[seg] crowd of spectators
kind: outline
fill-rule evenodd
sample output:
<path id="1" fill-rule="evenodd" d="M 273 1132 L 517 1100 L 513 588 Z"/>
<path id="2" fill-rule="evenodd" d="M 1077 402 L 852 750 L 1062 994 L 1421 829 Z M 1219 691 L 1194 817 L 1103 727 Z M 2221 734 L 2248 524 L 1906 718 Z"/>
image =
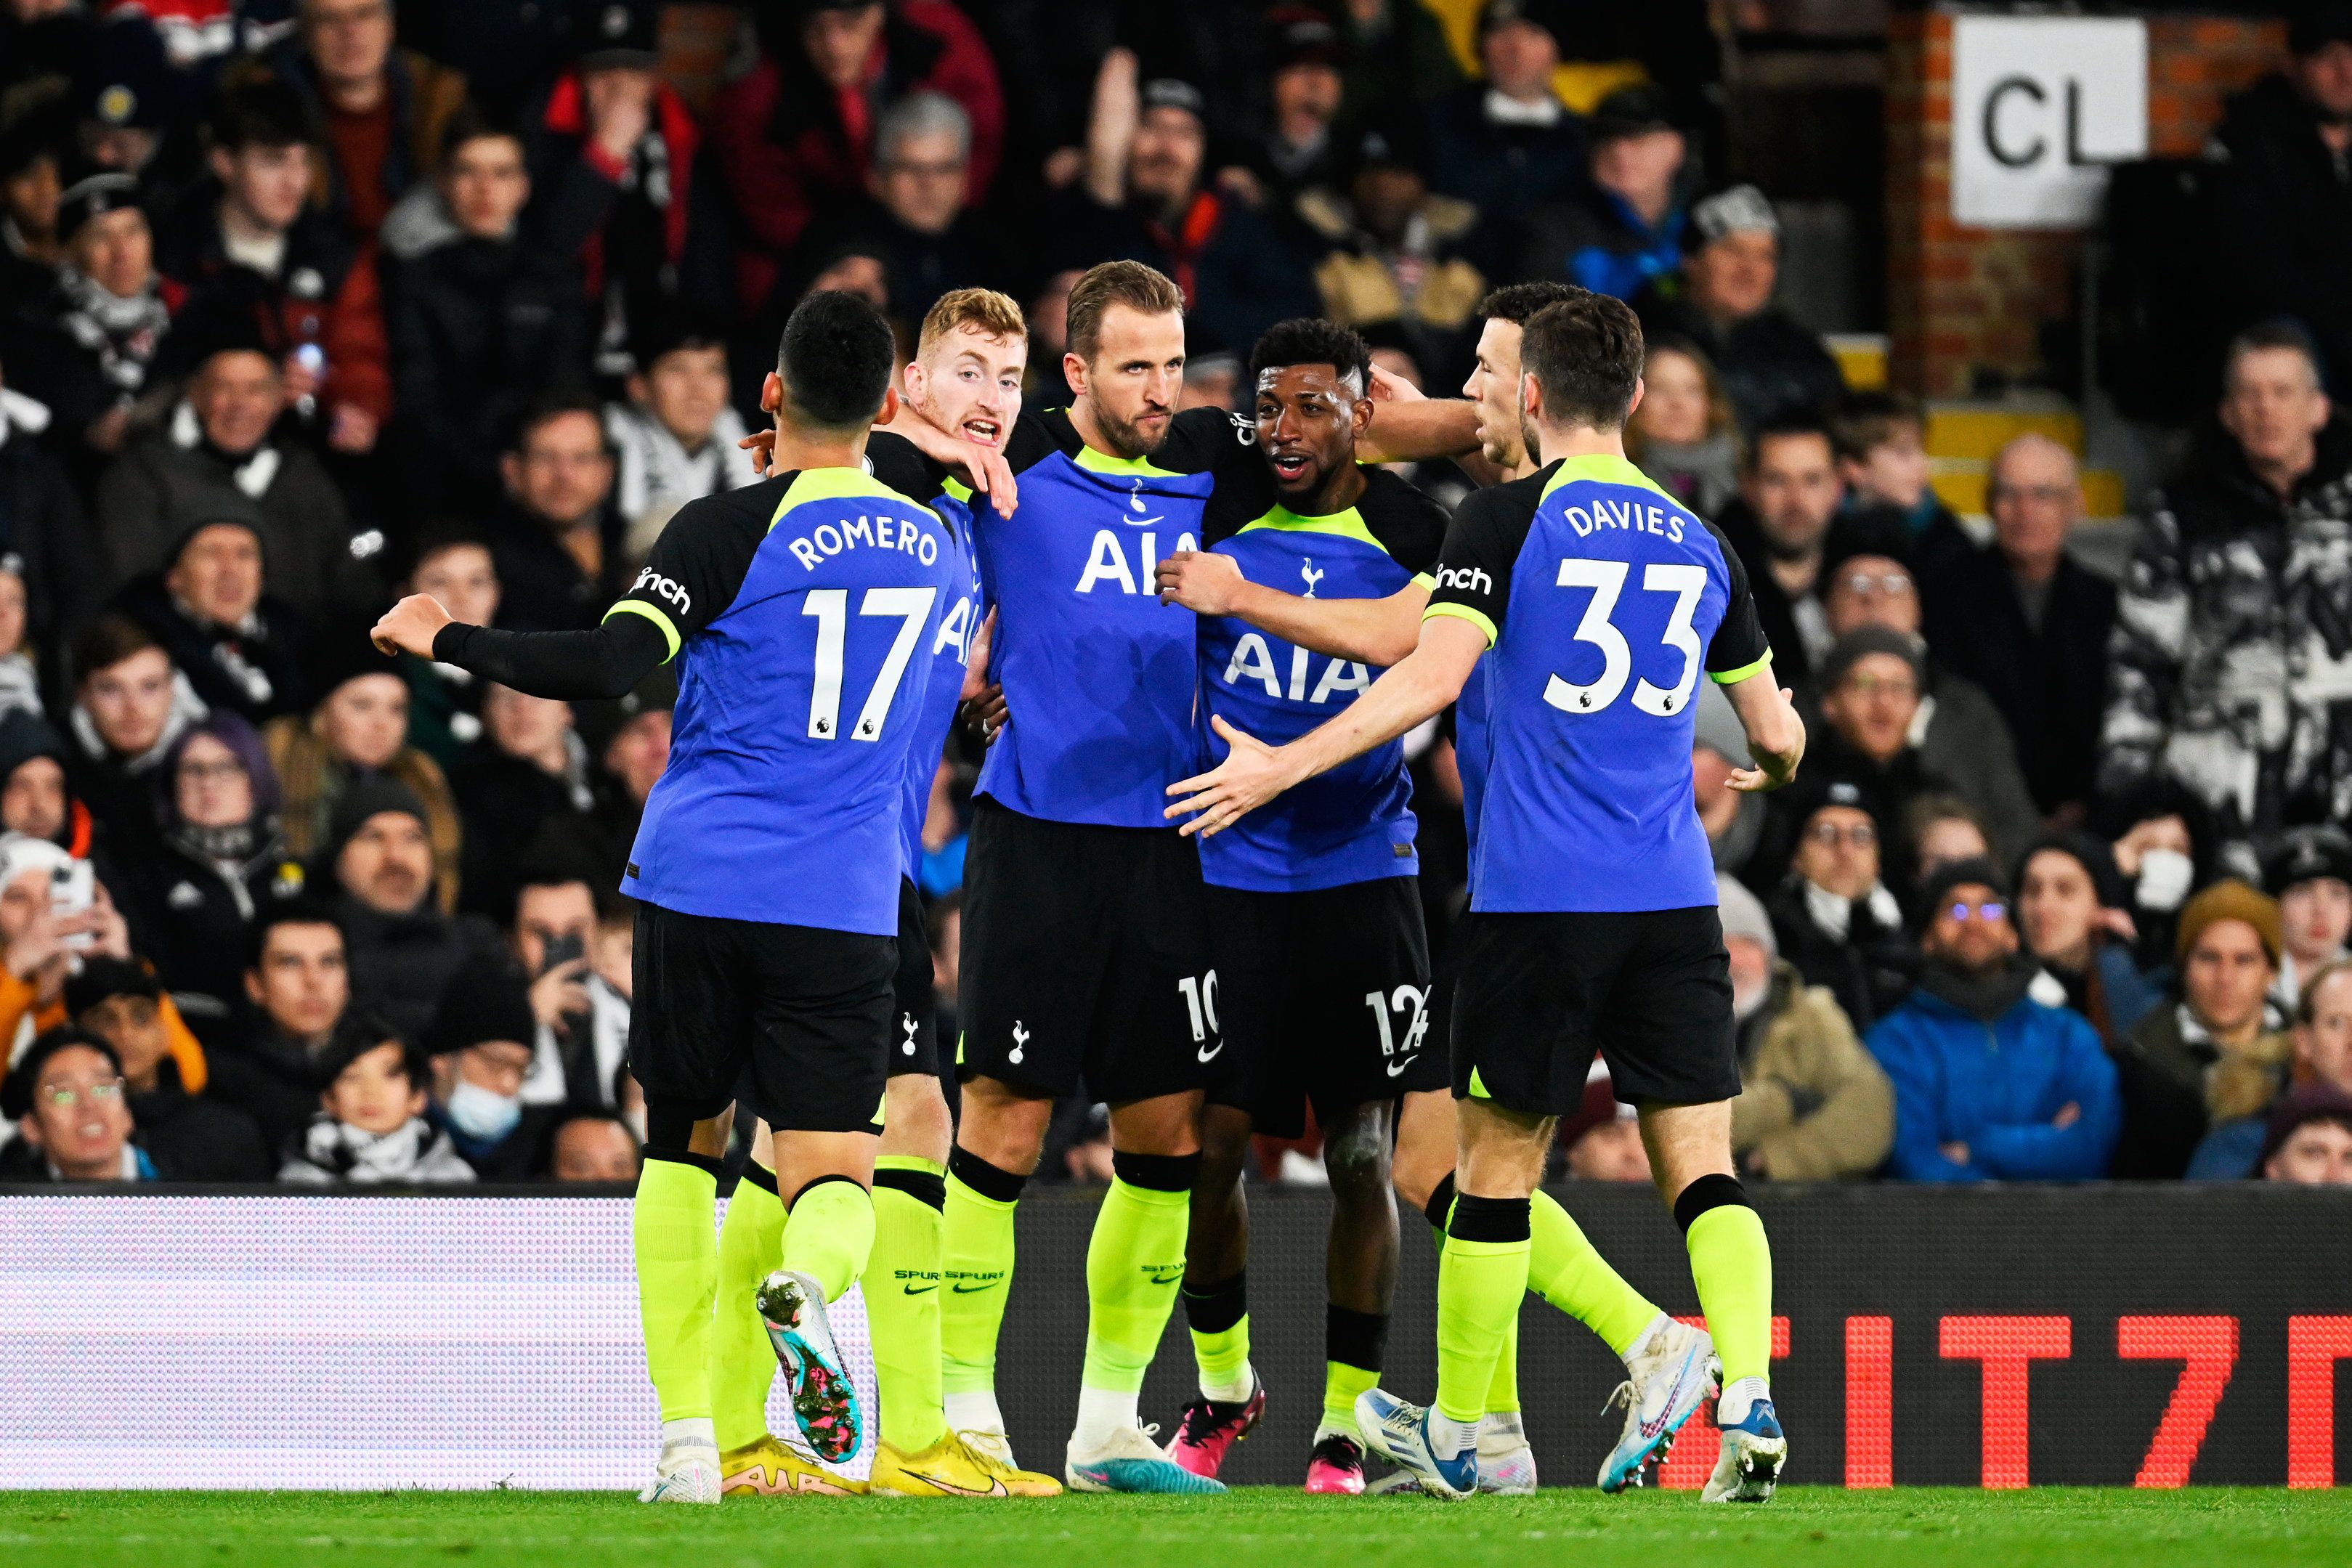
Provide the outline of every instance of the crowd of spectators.
<path id="1" fill-rule="evenodd" d="M 1084 267 L 1129 256 L 1167 271 L 1188 300 L 1187 402 L 1232 403 L 1252 340 L 1278 319 L 1319 313 L 1360 329 L 1396 383 L 1450 395 L 1473 371 L 1481 299 L 1500 283 L 1554 278 L 1632 299 L 1651 349 L 1631 450 L 1738 552 L 1813 742 L 1798 786 L 1768 800 L 1723 787 L 1742 745 L 1721 703 L 1701 706 L 1693 781 L 1719 868 L 1747 1090 L 1734 1108 L 1739 1161 L 1765 1179 L 2352 1178 L 2352 439 L 2326 391 L 2340 360 L 2352 216 L 2352 6 L 2312 7 L 2276 73 L 2233 104 L 2215 147 L 2248 228 L 2301 235 L 2229 350 L 2221 407 L 2148 507 L 2120 583 L 2068 551 L 2085 504 L 2074 455 L 2043 436 L 2014 440 L 1990 464 L 1988 534 L 1937 500 L 1916 405 L 1847 389 L 1823 341 L 1781 307 L 1782 214 L 1763 190 L 1719 178 L 1722 99 L 1707 7 L 1486 0 L 1468 70 L 1419 0 L 1206 0 L 1173 12 L 1094 0 L 770 0 L 743 5 L 722 80 L 690 101 L 661 70 L 664 7 L 646 0 L 0 0 L 0 1159 L 2 1179 L 446 1183 L 630 1178 L 641 1109 L 626 1068 L 632 914 L 613 888 L 670 738 L 663 676 L 615 704 L 555 704 L 369 648 L 366 625 L 400 591 L 432 591 L 458 619 L 531 631 L 591 626 L 687 501 L 757 477 L 742 437 L 783 316 L 814 288 L 857 292 L 906 328 L 949 288 L 999 287 L 1027 307 L 1032 406 L 1062 402 L 1063 302 Z M 943 1016 L 954 1007 L 968 737 L 941 763 L 921 868 Z M 1414 742 L 1433 938 L 1462 904 L 1458 779 L 1443 731 Z M 1638 1179 L 1647 1163 L 1601 1077 L 1562 1146 L 1578 1176 Z M 1099 1179 L 1102 1116 L 1081 1102 L 1061 1113 L 1048 1172 Z M 1475 460 L 1409 473 L 1442 499 L 1467 493 Z"/>

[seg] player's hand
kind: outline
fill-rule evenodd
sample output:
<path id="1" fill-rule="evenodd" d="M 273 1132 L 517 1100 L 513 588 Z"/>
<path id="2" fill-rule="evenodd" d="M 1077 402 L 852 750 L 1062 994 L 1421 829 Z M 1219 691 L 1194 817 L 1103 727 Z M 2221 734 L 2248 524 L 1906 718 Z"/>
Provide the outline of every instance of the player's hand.
<path id="1" fill-rule="evenodd" d="M 987 495 L 994 510 L 1002 517 L 1010 519 L 1017 507 L 1017 482 L 1002 451 L 950 437 L 962 450 L 961 460 L 973 491 Z"/>
<path id="2" fill-rule="evenodd" d="M 1236 595 L 1245 580 L 1237 562 L 1231 557 L 1213 552 L 1181 550 L 1159 560 L 1155 571 L 1160 601 L 1163 605 L 1174 603 L 1204 615 L 1227 615 L 1234 612 Z"/>
<path id="3" fill-rule="evenodd" d="M 991 688 L 988 674 L 998 611 L 992 606 L 973 635 L 968 650 L 963 680 L 960 695 L 960 702 L 970 703 Z"/>
<path id="4" fill-rule="evenodd" d="M 117 907 L 103 882 L 93 883 L 93 901 L 89 908 L 68 923 L 73 929 L 88 932 L 91 938 L 84 952 L 127 961 L 132 956 L 127 921 Z"/>
<path id="5" fill-rule="evenodd" d="M 959 717 L 969 732 L 977 736 L 984 745 L 992 745 L 1010 718 L 1009 706 L 1001 685 L 989 685 L 960 704 Z"/>
<path id="6" fill-rule="evenodd" d="M 1750 750 L 1756 767 L 1735 768 L 1727 781 L 1729 789 L 1742 792 L 1764 792 L 1782 788 L 1794 779 L 1802 753 L 1801 732 L 1798 744 L 1785 754 Z M 1793 692 L 1782 687 L 1780 695 L 1784 702 L 1793 704 Z"/>
<path id="7" fill-rule="evenodd" d="M 436 598 L 427 594 L 411 594 L 404 598 L 380 619 L 370 634 L 376 649 L 388 656 L 405 652 L 431 660 L 434 643 L 438 632 L 455 622 Z"/>
<path id="8" fill-rule="evenodd" d="M 1424 392 L 1401 378 L 1373 363 L 1370 367 L 1370 382 L 1366 394 L 1371 401 L 1402 402 L 1427 400 Z"/>
<path id="9" fill-rule="evenodd" d="M 748 434 L 737 443 L 739 448 L 753 455 L 762 476 L 773 476 L 775 471 L 773 458 L 775 441 L 775 431 L 772 426 Z"/>
<path id="10" fill-rule="evenodd" d="M 593 1010 L 584 984 L 590 968 L 590 961 L 584 955 L 552 967 L 536 979 L 529 988 L 529 1001 L 535 1019 L 541 1026 L 560 1031 L 565 1028 L 566 1016 L 576 1016 Z"/>
<path id="11" fill-rule="evenodd" d="M 1211 771 L 1168 787 L 1166 794 L 1180 798 L 1164 810 L 1165 818 L 1191 817 L 1180 826 L 1180 834 L 1209 836 L 1233 824 L 1248 812 L 1274 799 L 1297 781 L 1284 748 L 1269 747 L 1213 714 L 1211 727 L 1232 747 L 1227 758 Z"/>

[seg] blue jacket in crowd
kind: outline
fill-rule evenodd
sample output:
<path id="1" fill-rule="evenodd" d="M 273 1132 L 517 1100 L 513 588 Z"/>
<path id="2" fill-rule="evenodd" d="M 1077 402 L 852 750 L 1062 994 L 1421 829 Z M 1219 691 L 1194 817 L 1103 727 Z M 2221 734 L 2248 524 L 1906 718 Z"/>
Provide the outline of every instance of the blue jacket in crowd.
<path id="1" fill-rule="evenodd" d="M 1921 985 L 1903 1005 L 1870 1029 L 1865 1043 L 1891 1079 L 1895 1092 L 1896 1128 L 1887 1170 L 1897 1178 L 1938 1182 L 2094 1179 L 2105 1174 L 2119 1134 L 2121 1116 L 2116 1072 L 2092 1026 L 2077 1013 L 2021 998 L 1989 1022 Z M 2063 1129 L 2051 1126 L 2051 1119 L 2070 1101 L 2079 1108 L 2080 1118 Z M 1940 1145 L 1965 1142 L 1970 1156 L 1965 1165 L 1945 1157 Z"/>

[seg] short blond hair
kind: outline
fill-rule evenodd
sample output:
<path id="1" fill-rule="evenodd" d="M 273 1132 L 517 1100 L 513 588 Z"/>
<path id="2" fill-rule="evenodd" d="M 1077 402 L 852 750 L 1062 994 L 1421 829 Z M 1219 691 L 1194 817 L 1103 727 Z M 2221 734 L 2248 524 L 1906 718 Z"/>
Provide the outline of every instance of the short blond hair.
<path id="1" fill-rule="evenodd" d="M 992 339 L 1007 341 L 1026 339 L 1026 322 L 1021 306 L 1010 297 L 998 291 L 974 287 L 950 291 L 936 301 L 925 315 L 919 330 L 917 357 L 928 354 L 940 340 L 957 329 L 968 328 Z"/>

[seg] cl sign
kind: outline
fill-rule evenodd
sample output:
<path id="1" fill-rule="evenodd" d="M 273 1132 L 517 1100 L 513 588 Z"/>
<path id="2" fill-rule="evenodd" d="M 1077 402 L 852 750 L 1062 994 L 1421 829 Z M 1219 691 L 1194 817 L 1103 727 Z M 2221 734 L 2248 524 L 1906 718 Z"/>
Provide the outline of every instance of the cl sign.
<path id="1" fill-rule="evenodd" d="M 1954 72 L 1951 115 L 1953 219 L 1976 226 L 2061 228 L 2084 226 L 2095 218 L 2109 164 L 2147 154 L 2147 28 L 2137 19 L 1961 16 L 1954 20 Z"/>

